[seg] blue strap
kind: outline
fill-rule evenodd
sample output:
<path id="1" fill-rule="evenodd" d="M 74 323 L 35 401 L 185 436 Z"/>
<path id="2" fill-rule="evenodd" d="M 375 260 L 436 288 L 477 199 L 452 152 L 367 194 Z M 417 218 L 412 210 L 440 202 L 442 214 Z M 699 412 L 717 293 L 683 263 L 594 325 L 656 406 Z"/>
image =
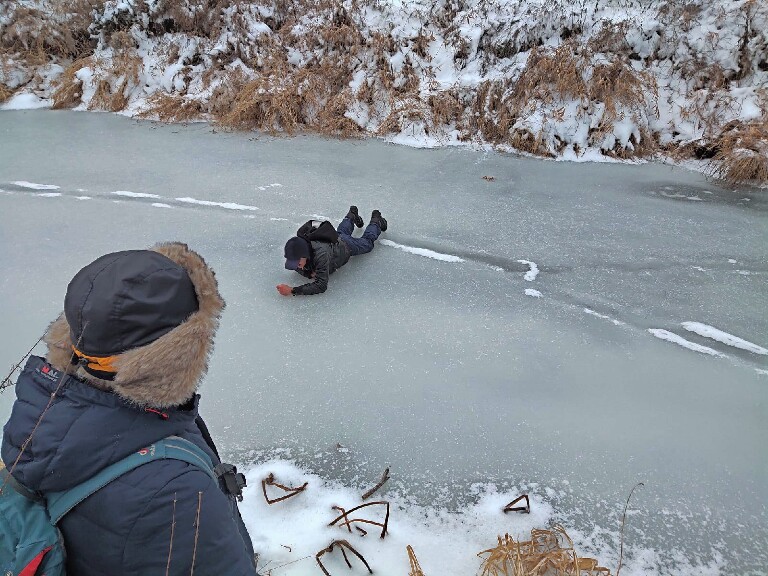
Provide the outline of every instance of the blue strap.
<path id="1" fill-rule="evenodd" d="M 170 436 L 122 459 L 101 470 L 98 474 L 69 490 L 58 492 L 47 493 L 47 505 L 51 520 L 54 525 L 58 523 L 64 515 L 84 500 L 114 480 L 126 473 L 140 466 L 152 461 L 164 459 L 173 459 L 182 461 L 196 466 L 207 473 L 212 479 L 216 480 L 211 459 L 203 450 L 193 443 L 180 437 Z"/>

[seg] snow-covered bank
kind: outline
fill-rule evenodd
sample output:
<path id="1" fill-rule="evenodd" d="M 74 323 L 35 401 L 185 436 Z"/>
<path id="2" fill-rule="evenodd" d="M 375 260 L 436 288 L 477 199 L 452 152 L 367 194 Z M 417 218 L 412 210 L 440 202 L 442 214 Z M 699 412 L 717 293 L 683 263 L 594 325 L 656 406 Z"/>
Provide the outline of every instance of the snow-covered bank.
<path id="1" fill-rule="evenodd" d="M 381 527 L 356 523 L 349 529 L 328 524 L 341 513 L 336 507 L 349 510 L 363 503 L 360 490 L 316 475 L 285 459 L 270 459 L 249 469 L 247 473 L 248 486 L 241 509 L 259 557 L 259 567 L 262 573 L 287 576 L 319 573 L 314 556 L 334 539 L 347 539 L 370 565 L 374 572 L 388 576 L 404 576 L 410 573 L 407 546 L 411 545 L 425 574 L 451 576 L 478 574 L 482 561 L 477 552 L 495 547 L 497 534 L 510 534 L 514 539 L 529 540 L 531 530 L 555 524 L 563 518 L 556 508 L 560 500 L 569 498 L 573 491 L 566 481 L 554 488 L 533 483 L 502 490 L 491 484 L 476 484 L 471 487 L 472 503 L 453 511 L 415 505 L 396 491 L 374 496 L 367 501 L 389 501 L 388 536 L 380 539 Z M 723 573 L 724 563 L 719 553 L 692 562 L 681 553 L 673 559 L 632 543 L 627 543 L 622 574 L 637 576 L 648 574 L 673 574 L 680 576 Z M 604 519 L 598 519 L 591 533 L 568 529 L 578 556 L 595 555 L 600 565 L 614 567 L 618 561 L 618 528 L 613 518 L 604 525 L 599 525 Z M 284 501 L 268 505 L 262 490 L 272 499 L 288 494 L 273 487 L 262 488 L 262 481 L 273 473 L 275 481 L 289 487 L 307 486 L 304 491 Z M 522 494 L 529 494 L 530 514 L 503 513 L 502 508 Z M 380 505 L 358 511 L 349 516 L 383 523 L 386 510 Z M 340 554 L 336 553 L 321 558 L 332 574 L 347 572 Z M 622 503 L 605 504 L 613 516 L 619 515 Z M 646 512 L 631 508 L 628 523 L 635 521 Z M 361 563 L 350 554 L 353 569 L 366 573 Z M 362 526 L 368 534 L 359 533 L 353 526 Z"/>
<path id="2" fill-rule="evenodd" d="M 768 99 L 768 5 L 754 0 L 691 1 L 601 0 L 597 2 L 474 0 L 411 0 L 248 2 L 222 0 L 204 5 L 193 0 L 123 0 L 59 2 L 25 0 L 0 6 L 0 101 L 20 92 L 13 101 L 26 105 L 52 99 L 53 106 L 108 110 L 175 121 L 209 118 L 232 128 L 289 131 L 307 129 L 335 135 L 380 135 L 399 143 L 420 146 L 485 143 L 544 156 L 583 161 L 601 157 L 627 159 L 647 157 L 657 152 L 720 160 L 711 170 L 731 179 L 768 181 L 766 154 Z"/>

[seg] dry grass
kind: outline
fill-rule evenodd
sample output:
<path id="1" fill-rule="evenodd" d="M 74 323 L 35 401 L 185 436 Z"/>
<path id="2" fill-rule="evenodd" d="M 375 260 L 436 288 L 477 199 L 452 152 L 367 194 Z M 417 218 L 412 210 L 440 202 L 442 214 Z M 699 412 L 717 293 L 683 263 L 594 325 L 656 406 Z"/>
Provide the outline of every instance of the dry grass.
<path id="1" fill-rule="evenodd" d="M 88 108 L 92 110 L 106 110 L 112 112 L 117 112 L 125 109 L 129 101 L 128 90 L 138 84 L 143 62 L 131 47 L 123 49 L 116 54 L 108 66 L 98 66 L 97 72 L 100 77 L 93 97 L 89 103 Z M 114 85 L 118 87 L 113 90 Z"/>
<path id="2" fill-rule="evenodd" d="M 713 176 L 724 180 L 732 185 L 743 183 L 768 184 L 768 119 L 745 124 L 733 123 L 727 127 L 715 141 L 714 146 L 717 152 L 709 163 L 709 173 Z"/>
<path id="3" fill-rule="evenodd" d="M 80 103 L 82 95 L 82 82 L 76 77 L 76 73 L 83 68 L 89 66 L 93 66 L 94 60 L 92 57 L 77 60 L 70 65 L 55 83 L 52 96 L 53 102 L 52 109 L 58 109 L 71 108 L 76 106 Z"/>
<path id="4" fill-rule="evenodd" d="M 408 576 L 425 576 L 425 575 L 421 568 L 417 558 L 413 549 L 409 544 L 406 549 L 409 557 L 410 570 Z"/>
<path id="5" fill-rule="evenodd" d="M 0 83 L 0 103 L 4 102 L 9 99 L 12 95 L 13 94 L 13 90 L 12 90 L 5 85 Z"/>
<path id="6" fill-rule="evenodd" d="M 58 0 L 50 3 L 45 11 L 18 5 L 8 13 L 8 20 L 0 30 L 0 47 L 9 52 L 21 55 L 30 66 L 37 66 L 56 59 L 75 60 L 91 54 L 94 46 L 87 28 L 92 22 L 91 9 L 102 7 L 104 0 Z"/>
<path id="7" fill-rule="evenodd" d="M 179 95 L 172 95 L 164 93 L 157 93 L 148 99 L 148 108 L 137 115 L 142 118 L 156 117 L 162 122 L 186 122 L 198 119 L 204 114 L 203 104 L 198 100 Z"/>
<path id="8" fill-rule="evenodd" d="M 606 135 L 613 132 L 615 122 L 629 115 L 636 124 L 644 127 L 650 106 L 655 106 L 657 97 L 656 82 L 650 74 L 635 71 L 626 60 L 620 58 L 594 65 L 592 49 L 579 44 L 574 40 L 567 40 L 556 49 L 532 48 L 527 65 L 516 80 L 488 81 L 480 84 L 476 92 L 468 124 L 468 132 L 479 134 L 484 140 L 496 144 L 504 144 L 533 155 L 552 156 L 560 154 L 567 144 L 555 135 L 547 138 L 545 131 L 565 119 L 565 103 L 576 101 L 579 105 L 577 114 L 589 115 L 600 114 L 598 122 L 590 129 L 589 145 L 600 146 Z M 625 146 L 618 142 L 607 154 L 625 158 L 648 155 L 656 151 L 655 140 L 646 130 L 639 138 L 633 137 Z M 525 120 L 539 116 L 538 129 L 528 126 Z M 619 41 L 614 37 L 599 39 L 603 45 Z M 601 102 L 605 108 L 599 113 L 595 106 Z"/>
<path id="9" fill-rule="evenodd" d="M 484 558 L 481 568 L 481 576 L 610 576 L 610 570 L 599 566 L 595 559 L 578 557 L 573 547 L 573 543 L 561 526 L 557 526 L 550 530 L 531 530 L 531 539 L 527 541 L 516 541 L 508 535 L 498 538 L 498 546 L 479 553 L 479 557 Z"/>

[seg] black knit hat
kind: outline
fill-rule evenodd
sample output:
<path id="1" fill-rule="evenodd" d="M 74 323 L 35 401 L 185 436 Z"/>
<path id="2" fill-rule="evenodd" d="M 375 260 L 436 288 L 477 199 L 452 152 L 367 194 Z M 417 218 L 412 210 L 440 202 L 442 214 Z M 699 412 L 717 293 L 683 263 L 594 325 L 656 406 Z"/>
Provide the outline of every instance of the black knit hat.
<path id="1" fill-rule="evenodd" d="M 291 270 L 297 270 L 299 258 L 309 258 L 310 254 L 310 244 L 302 238 L 298 237 L 292 237 L 286 242 L 284 254 L 286 259 L 285 268 Z"/>
<path id="2" fill-rule="evenodd" d="M 154 251 L 135 250 L 112 253 L 102 256 L 79 271 L 68 285 L 64 307 L 65 316 L 70 328 L 71 340 L 80 356 L 106 357 L 118 355 L 128 350 L 149 344 L 184 322 L 190 315 L 198 310 L 198 302 L 193 284 L 187 272 L 177 263 Z"/>

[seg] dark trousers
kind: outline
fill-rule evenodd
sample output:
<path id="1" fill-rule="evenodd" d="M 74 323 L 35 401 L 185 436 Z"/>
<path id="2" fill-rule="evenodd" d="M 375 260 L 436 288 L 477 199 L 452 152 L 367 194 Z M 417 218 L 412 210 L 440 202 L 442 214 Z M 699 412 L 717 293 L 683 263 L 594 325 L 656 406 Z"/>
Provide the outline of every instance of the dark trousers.
<path id="1" fill-rule="evenodd" d="M 353 238 L 352 235 L 354 229 L 354 225 L 352 221 L 345 217 L 337 227 L 337 231 L 341 240 L 349 247 L 351 256 L 354 256 L 370 252 L 374 247 L 374 243 L 379 236 L 381 231 L 378 225 L 374 223 L 369 224 L 366 228 L 362 236 L 358 238 Z"/>

